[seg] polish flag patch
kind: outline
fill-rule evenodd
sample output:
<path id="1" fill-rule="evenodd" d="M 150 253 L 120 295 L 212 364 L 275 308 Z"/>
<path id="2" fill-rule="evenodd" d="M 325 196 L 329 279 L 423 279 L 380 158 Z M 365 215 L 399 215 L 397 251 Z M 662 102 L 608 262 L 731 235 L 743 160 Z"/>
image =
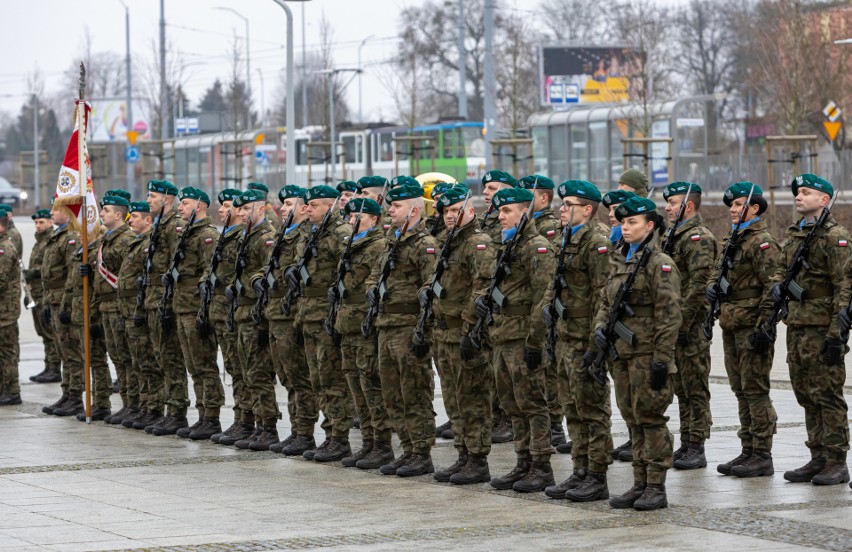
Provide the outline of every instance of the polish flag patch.
<path id="1" fill-rule="evenodd" d="M 213 243 L 213 239 L 211 238 L 206 238 L 204 241 L 205 244 L 209 244 Z"/>
<path id="2" fill-rule="evenodd" d="M 699 234 L 694 234 L 696 235 L 692 235 L 690 239 L 693 241 L 700 241 L 701 239 L 701 235 Z"/>
<path id="3" fill-rule="evenodd" d="M 274 241 L 272 240 L 266 240 L 265 243 L 266 246 L 272 246 L 274 243 Z"/>
<path id="4" fill-rule="evenodd" d="M 541 254 L 543 253 L 547 253 L 549 252 L 548 248 L 544 247 L 540 247 L 538 248 L 537 249 L 537 253 Z"/>
<path id="5" fill-rule="evenodd" d="M 435 248 L 433 247 L 427 247 L 426 249 L 426 253 L 429 254 L 434 254 L 435 252 Z"/>
<path id="6" fill-rule="evenodd" d="M 0 249 L 0 255 L 4 255 L 5 254 L 5 250 L 4 249 Z"/>
<path id="7" fill-rule="evenodd" d="M 847 247 L 848 245 L 848 241 L 846 240 L 839 240 L 838 242 L 838 246 L 841 247 Z"/>
<path id="8" fill-rule="evenodd" d="M 762 250 L 768 249 L 770 246 L 769 242 L 764 242 L 759 245 L 759 248 Z"/>
<path id="9" fill-rule="evenodd" d="M 181 233 L 183 231 L 183 227 L 176 227 L 176 231 L 177 233 Z"/>
<path id="10" fill-rule="evenodd" d="M 477 244 L 476 249 L 479 250 L 485 250 L 487 249 L 487 245 L 485 244 Z"/>
<path id="11" fill-rule="evenodd" d="M 597 248 L 597 252 L 600 254 L 607 253 L 608 251 L 608 247 L 606 246 L 602 246 Z"/>
<path id="12" fill-rule="evenodd" d="M 73 239 L 68 241 L 68 245 L 76 245 L 76 240 Z"/>
<path id="13" fill-rule="evenodd" d="M 672 266 L 667 264 L 662 264 L 661 267 L 662 272 L 666 272 L 667 273 L 672 271 Z"/>
<path id="14" fill-rule="evenodd" d="M 386 230 L 390 229 L 391 225 L 389 224 L 385 224 L 384 226 L 383 224 L 383 229 Z"/>
<path id="15" fill-rule="evenodd" d="M 546 232 L 546 236 L 549 237 L 551 237 L 556 234 L 555 230 L 550 230 Z"/>

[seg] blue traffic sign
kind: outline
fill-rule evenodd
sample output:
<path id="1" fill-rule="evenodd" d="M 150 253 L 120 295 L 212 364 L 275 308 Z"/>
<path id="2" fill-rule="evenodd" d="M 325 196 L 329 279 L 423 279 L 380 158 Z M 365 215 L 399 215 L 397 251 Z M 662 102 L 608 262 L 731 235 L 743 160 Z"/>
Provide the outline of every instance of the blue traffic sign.
<path id="1" fill-rule="evenodd" d="M 138 147 L 134 146 L 130 146 L 126 148 L 125 154 L 125 158 L 128 163 L 134 163 L 138 161 L 140 157 L 140 152 Z"/>

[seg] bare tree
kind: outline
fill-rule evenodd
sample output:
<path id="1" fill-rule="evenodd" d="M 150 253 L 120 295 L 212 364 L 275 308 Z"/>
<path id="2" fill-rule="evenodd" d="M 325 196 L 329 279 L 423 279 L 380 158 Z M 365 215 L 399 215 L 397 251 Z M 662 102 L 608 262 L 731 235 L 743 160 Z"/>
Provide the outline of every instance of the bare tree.
<path id="1" fill-rule="evenodd" d="M 539 21 L 546 30 L 546 34 L 551 38 L 561 42 L 569 42 L 581 45 L 605 44 L 611 38 L 610 17 L 611 8 L 610 4 L 589 0 L 542 0 L 539 6 Z"/>
<path id="2" fill-rule="evenodd" d="M 497 97 L 497 108 L 501 127 L 509 131 L 511 136 L 515 137 L 518 131 L 526 126 L 527 118 L 539 108 L 539 97 L 537 87 L 537 66 L 529 61 L 535 58 L 535 51 L 538 38 L 530 21 L 518 18 L 512 18 L 505 21 L 502 31 L 504 37 L 499 43 L 496 57 L 500 60 L 497 69 L 498 92 Z"/>
<path id="3" fill-rule="evenodd" d="M 143 98 L 148 110 L 154 136 L 159 136 L 160 129 L 164 123 L 168 125 L 168 121 L 162 121 L 160 108 L 162 101 L 160 93 L 159 49 L 155 41 L 151 40 L 149 44 L 149 57 L 140 64 L 142 68 L 139 80 L 133 79 L 137 83 L 136 90 Z M 165 68 L 167 90 L 166 107 L 167 117 L 171 117 L 175 91 L 186 78 L 188 65 L 182 53 L 175 45 L 167 49 Z"/>
<path id="4" fill-rule="evenodd" d="M 122 96 L 126 90 L 125 61 L 124 57 L 113 51 L 93 52 L 92 37 L 90 30 L 87 25 L 84 32 L 83 42 L 72 64 L 64 73 L 66 92 L 70 97 L 78 97 L 79 69 L 79 62 L 83 61 L 86 67 L 86 98 L 106 98 Z"/>

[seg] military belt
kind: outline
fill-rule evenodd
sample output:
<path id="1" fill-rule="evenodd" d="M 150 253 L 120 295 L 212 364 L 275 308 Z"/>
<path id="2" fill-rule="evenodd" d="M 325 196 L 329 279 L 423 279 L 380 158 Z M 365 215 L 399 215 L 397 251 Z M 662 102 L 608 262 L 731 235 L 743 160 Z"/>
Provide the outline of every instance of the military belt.
<path id="1" fill-rule="evenodd" d="M 240 306 L 250 306 L 248 305 L 254 306 L 257 302 L 256 298 L 243 297 L 239 297 L 238 304 Z"/>
<path id="2" fill-rule="evenodd" d="M 268 294 L 269 299 L 270 298 L 282 298 L 286 296 L 286 290 L 278 288 L 273 288 L 275 289 L 270 290 Z"/>
<path id="3" fill-rule="evenodd" d="M 308 298 L 313 297 L 326 297 L 328 292 L 327 293 L 327 288 L 306 288 L 304 291 L 303 296 Z"/>
<path id="4" fill-rule="evenodd" d="M 116 300 L 120 297 L 119 291 L 114 291 L 107 293 L 99 293 L 98 295 L 102 303 L 103 302 L 107 302 L 111 301 Z"/>
<path id="5" fill-rule="evenodd" d="M 833 286 L 828 286 L 818 287 L 806 289 L 803 299 L 808 300 L 827 297 L 832 296 L 834 292 Z"/>
<path id="6" fill-rule="evenodd" d="M 655 310 L 653 306 L 649 305 L 628 305 L 633 312 L 633 317 L 653 317 Z"/>
<path id="7" fill-rule="evenodd" d="M 198 286 L 197 280 L 193 279 L 189 279 L 185 280 L 182 278 L 176 283 L 176 287 L 182 289 L 193 288 Z"/>
<path id="8" fill-rule="evenodd" d="M 447 319 L 440 319 L 436 320 L 436 324 L 439 329 L 444 330 L 454 329 L 462 327 L 464 321 L 460 318 L 451 318 Z"/>
<path id="9" fill-rule="evenodd" d="M 588 305 L 587 306 L 575 308 L 565 308 L 564 313 L 565 318 L 587 318 L 591 316 L 591 311 Z"/>
<path id="10" fill-rule="evenodd" d="M 125 290 L 116 292 L 118 297 L 121 298 L 125 298 L 136 297 L 138 294 L 138 290 L 132 289 L 127 289 L 129 290 Z"/>
<path id="11" fill-rule="evenodd" d="M 63 288 L 65 284 L 66 280 L 64 279 L 55 279 L 43 281 L 43 289 L 47 290 L 51 290 Z"/>
<path id="12" fill-rule="evenodd" d="M 379 308 L 380 313 L 387 314 L 419 314 L 419 304 L 381 304 Z"/>
<path id="13" fill-rule="evenodd" d="M 724 299 L 724 302 L 734 302 L 749 299 L 761 297 L 763 293 L 763 288 L 752 288 L 746 288 L 733 291 L 728 297 Z"/>
<path id="14" fill-rule="evenodd" d="M 531 312 L 531 304 L 522 304 L 520 305 L 509 305 L 505 307 L 497 307 L 493 310 L 498 313 L 505 316 L 518 316 L 529 315 Z"/>

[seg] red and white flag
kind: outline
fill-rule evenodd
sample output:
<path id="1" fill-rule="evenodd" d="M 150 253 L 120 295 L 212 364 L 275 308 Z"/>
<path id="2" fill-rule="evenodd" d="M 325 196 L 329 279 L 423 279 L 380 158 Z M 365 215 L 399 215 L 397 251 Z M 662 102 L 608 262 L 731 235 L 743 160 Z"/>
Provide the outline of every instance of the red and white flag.
<path id="1" fill-rule="evenodd" d="M 89 113 L 91 106 L 87 103 L 77 100 L 75 111 L 75 125 L 58 177 L 54 200 L 54 206 L 59 206 L 67 208 L 71 216 L 71 226 L 78 230 L 82 228 L 84 195 L 86 208 L 87 229 L 89 234 L 94 234 L 100 226 L 99 212 L 97 200 L 93 187 L 91 167 L 85 139 Z M 85 163 L 85 177 L 86 185 L 85 189 L 81 186 L 80 165 L 81 148 Z M 78 134 L 82 126 L 84 135 Z"/>

